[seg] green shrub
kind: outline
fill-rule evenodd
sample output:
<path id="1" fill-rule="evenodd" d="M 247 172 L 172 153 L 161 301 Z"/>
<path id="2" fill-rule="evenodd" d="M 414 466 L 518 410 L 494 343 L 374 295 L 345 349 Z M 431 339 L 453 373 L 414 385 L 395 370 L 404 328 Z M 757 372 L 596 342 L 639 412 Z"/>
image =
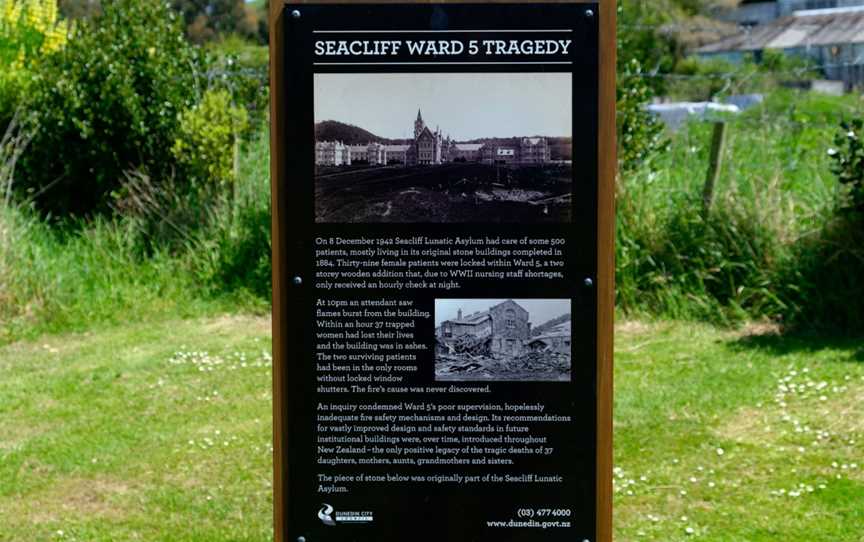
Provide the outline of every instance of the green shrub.
<path id="1" fill-rule="evenodd" d="M 618 31 L 617 35 L 618 47 L 618 72 L 621 73 L 630 67 L 633 60 L 637 61 L 640 68 L 653 74 L 664 74 L 672 71 L 680 54 L 681 47 L 673 33 L 663 27 L 669 23 L 676 24 L 675 14 L 678 8 L 665 1 L 623 0 L 618 3 Z M 666 80 L 662 77 L 649 77 L 643 79 L 650 88 L 653 95 L 664 95 Z"/>
<path id="2" fill-rule="evenodd" d="M 864 133 L 864 119 L 859 118 L 841 122 L 842 132 L 836 135 L 834 141 L 835 146 L 828 151 L 833 160 L 833 165 L 832 169 L 841 184 L 847 188 L 849 201 L 844 206 L 864 215 L 864 143 L 860 138 Z"/>
<path id="3" fill-rule="evenodd" d="M 175 160 L 172 152 L 182 112 L 194 107 L 201 94 L 201 73 L 204 67 L 201 55 L 185 41 L 177 16 L 164 3 L 147 0 L 111 0 L 103 2 L 102 15 L 82 22 L 75 37 L 63 51 L 47 60 L 31 93 L 30 107 L 39 113 L 39 130 L 22 162 L 24 188 L 43 211 L 61 215 L 81 215 L 107 210 L 112 192 L 118 188 L 126 170 L 144 169 L 155 179 L 169 178 L 174 172 Z"/>
<path id="4" fill-rule="evenodd" d="M 250 38 L 257 38 L 259 23 L 258 12 L 253 6 L 247 5 L 246 0 L 171 0 L 172 7 L 184 18 L 188 39 L 195 43 L 203 43 L 207 41 L 222 39 L 227 36 L 234 34 Z"/>
<path id="5" fill-rule="evenodd" d="M 667 97 L 674 100 L 691 101 L 710 101 L 722 95 L 735 94 L 744 90 L 740 85 L 741 81 L 746 81 L 754 75 L 754 70 L 746 65 L 737 65 L 726 59 L 708 59 L 692 56 L 681 59 L 675 66 L 675 77 L 670 79 L 667 85 Z"/>
<path id="6" fill-rule="evenodd" d="M 653 91 L 640 74 L 642 65 L 634 58 L 619 76 L 617 87 L 618 162 L 620 170 L 626 173 L 648 163 L 655 155 L 668 149 L 668 140 L 664 137 L 664 125 L 645 108 L 653 96 Z"/>
<path id="7" fill-rule="evenodd" d="M 786 323 L 795 328 L 820 329 L 860 335 L 864 332 L 864 220 L 861 215 L 844 213 L 828 221 L 823 228 L 809 235 L 804 236 L 794 245 L 792 256 L 782 270 L 777 281 L 778 293 L 789 305 L 783 315 Z"/>
<path id="8" fill-rule="evenodd" d="M 227 91 L 206 91 L 201 102 L 181 113 L 178 133 L 172 148 L 173 155 L 192 183 L 205 183 L 209 181 L 230 185 L 235 179 L 236 148 L 239 137 L 248 128 L 246 110 L 232 106 L 231 97 Z"/>
<path id="9" fill-rule="evenodd" d="M 788 302 L 790 309 L 786 314 L 788 323 L 798 327 L 813 326 L 857 334 L 864 332 L 864 146 L 859 138 L 864 131 L 864 118 L 841 122 L 841 131 L 834 136 L 834 147 L 827 152 L 831 159 L 831 169 L 844 190 L 840 191 L 834 212 L 819 229 L 800 238 L 793 246 L 793 256 L 779 279 L 780 293 Z"/>
<path id="10" fill-rule="evenodd" d="M 119 207 L 114 217 L 95 217 L 86 221 L 76 221 L 74 228 L 58 228 L 22 206 L 0 207 L 0 344 L 46 332 L 87 329 L 107 323 L 137 321 L 162 317 L 183 317 L 216 311 L 265 310 L 270 294 L 270 233 L 269 138 L 265 129 L 243 147 L 233 200 L 224 192 L 178 194 L 169 181 L 156 186 L 142 173 L 127 176 L 128 196 L 116 202 L 138 207 Z M 142 233 L 149 241 L 146 250 L 142 250 Z"/>
<path id="11" fill-rule="evenodd" d="M 664 78 L 647 77 L 645 71 L 666 71 L 673 65 L 675 44 L 673 40 L 650 27 L 664 21 L 664 14 L 645 2 L 625 1 L 618 5 L 619 22 L 622 29 L 618 34 L 617 120 L 619 168 L 625 172 L 632 171 L 651 160 L 656 155 L 667 149 L 667 142 L 663 136 L 663 125 L 644 108 L 654 96 L 663 92 Z"/>

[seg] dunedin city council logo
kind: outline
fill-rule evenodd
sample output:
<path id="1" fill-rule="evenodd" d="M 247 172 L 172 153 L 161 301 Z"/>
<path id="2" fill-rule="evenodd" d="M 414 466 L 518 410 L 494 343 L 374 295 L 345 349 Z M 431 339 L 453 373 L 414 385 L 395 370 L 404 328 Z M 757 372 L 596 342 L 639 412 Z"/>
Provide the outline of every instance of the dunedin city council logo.
<path id="1" fill-rule="evenodd" d="M 318 516 L 321 521 L 326 525 L 331 526 L 335 526 L 336 522 L 332 516 L 334 509 L 331 505 L 324 503 L 321 508 L 318 512 Z"/>
<path id="2" fill-rule="evenodd" d="M 327 526 L 336 526 L 338 523 L 368 524 L 374 521 L 373 512 L 369 511 L 358 511 L 336 512 L 333 506 L 323 502 L 317 514 L 318 518 Z"/>

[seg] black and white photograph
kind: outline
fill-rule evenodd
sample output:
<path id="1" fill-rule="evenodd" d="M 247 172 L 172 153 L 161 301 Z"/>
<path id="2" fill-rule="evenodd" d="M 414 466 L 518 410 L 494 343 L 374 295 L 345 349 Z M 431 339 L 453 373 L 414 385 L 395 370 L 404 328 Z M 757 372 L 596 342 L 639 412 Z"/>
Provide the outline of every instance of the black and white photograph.
<path id="1" fill-rule="evenodd" d="M 572 74 L 538 72 L 534 73 L 385 73 L 316 74 L 314 78 L 315 141 L 315 220 L 320 223 L 550 223 L 565 223 L 571 220 L 572 175 Z"/>
<path id="2" fill-rule="evenodd" d="M 571 303 L 569 299 L 435 299 L 435 373 L 437 381 L 568 381 L 571 377 Z"/>

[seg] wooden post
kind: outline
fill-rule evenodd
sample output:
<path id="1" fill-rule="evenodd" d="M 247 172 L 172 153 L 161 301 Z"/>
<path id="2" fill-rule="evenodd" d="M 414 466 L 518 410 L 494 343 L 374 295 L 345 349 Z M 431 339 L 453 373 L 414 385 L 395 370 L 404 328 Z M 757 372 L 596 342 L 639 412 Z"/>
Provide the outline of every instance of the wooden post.
<path id="1" fill-rule="evenodd" d="M 283 327 L 289 318 L 288 267 L 289 251 L 285 236 L 287 217 L 286 192 L 280 189 L 285 183 L 287 168 L 285 164 L 285 154 L 282 150 L 286 112 L 284 102 L 278 98 L 284 91 L 284 49 L 282 45 L 285 0 L 273 0 L 270 4 L 270 49 L 270 150 L 272 236 L 271 240 L 272 254 L 272 394 L 273 442 L 274 538 L 275 542 L 284 542 L 287 521 L 283 496 L 289 484 L 286 445 L 288 429 L 287 422 L 286 374 L 287 343 L 283 336 Z"/>
<path id="2" fill-rule="evenodd" d="M 709 165 L 703 190 L 702 201 L 702 213 L 703 219 L 707 219 L 713 201 L 715 188 L 722 166 L 723 151 L 725 146 L 726 130 L 726 123 L 722 121 L 714 123 L 712 139 L 710 152 Z"/>
<path id="3" fill-rule="evenodd" d="M 598 224 L 597 235 L 597 354 L 596 363 L 597 385 L 597 402 L 596 501 L 597 517 L 596 542 L 613 542 L 612 480 L 613 472 L 613 381 L 615 288 L 615 180 L 617 171 L 616 112 L 617 18 L 617 1 L 604 0 L 599 2 L 600 21 L 599 78 L 598 188 L 597 195 Z"/>

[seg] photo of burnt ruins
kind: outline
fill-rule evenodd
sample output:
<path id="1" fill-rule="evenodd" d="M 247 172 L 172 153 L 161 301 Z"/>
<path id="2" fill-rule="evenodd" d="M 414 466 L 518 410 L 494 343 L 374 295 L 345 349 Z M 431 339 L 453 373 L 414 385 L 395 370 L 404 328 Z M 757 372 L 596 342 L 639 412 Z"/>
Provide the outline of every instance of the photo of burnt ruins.
<path id="1" fill-rule="evenodd" d="M 497 300 L 483 299 L 437 299 L 435 307 L 435 373 L 437 381 L 569 381 L 571 372 L 571 332 L 570 301 L 558 299 Z M 532 320 L 539 321 L 538 325 L 532 325 Z"/>
<path id="2" fill-rule="evenodd" d="M 567 222 L 571 220 L 572 164 L 571 74 L 562 73 L 437 73 L 429 74 L 315 74 L 315 221 L 328 223 L 377 222 L 415 223 L 514 222 Z"/>

